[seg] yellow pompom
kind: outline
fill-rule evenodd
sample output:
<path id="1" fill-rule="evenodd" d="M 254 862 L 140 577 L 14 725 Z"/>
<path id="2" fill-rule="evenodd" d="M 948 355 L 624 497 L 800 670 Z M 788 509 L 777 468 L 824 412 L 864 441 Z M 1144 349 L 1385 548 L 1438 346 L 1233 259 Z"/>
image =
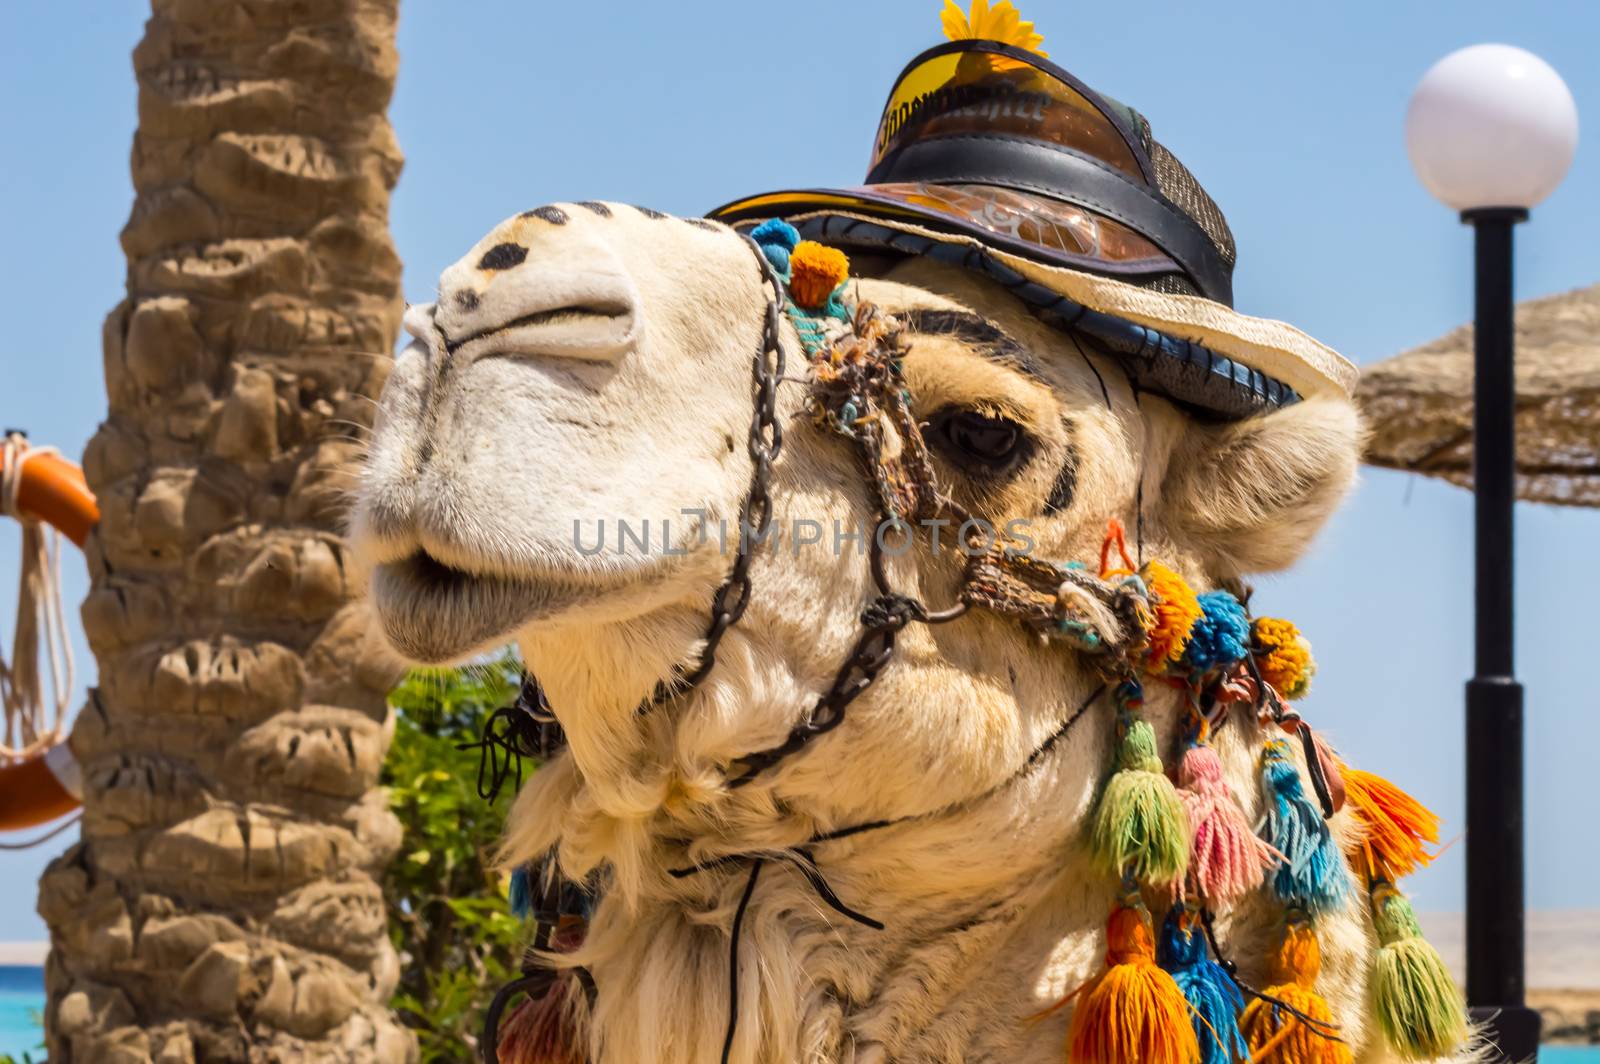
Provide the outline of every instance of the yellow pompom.
<path id="1" fill-rule="evenodd" d="M 1194 627 L 1202 612 L 1197 595 L 1180 575 L 1159 562 L 1151 561 L 1144 566 L 1141 574 L 1152 597 L 1153 626 L 1149 635 L 1148 666 L 1154 671 L 1180 659 Z"/>
<path id="2" fill-rule="evenodd" d="M 849 265 L 847 257 L 836 249 L 811 241 L 801 241 L 790 254 L 790 294 L 797 305 L 807 309 L 820 309 L 832 293 L 848 277 Z"/>
<path id="3" fill-rule="evenodd" d="M 1254 620 L 1252 634 L 1259 649 L 1256 660 L 1262 677 L 1286 698 L 1297 699 L 1308 691 L 1315 668 L 1310 645 L 1292 622 L 1282 619 L 1264 617 Z"/>

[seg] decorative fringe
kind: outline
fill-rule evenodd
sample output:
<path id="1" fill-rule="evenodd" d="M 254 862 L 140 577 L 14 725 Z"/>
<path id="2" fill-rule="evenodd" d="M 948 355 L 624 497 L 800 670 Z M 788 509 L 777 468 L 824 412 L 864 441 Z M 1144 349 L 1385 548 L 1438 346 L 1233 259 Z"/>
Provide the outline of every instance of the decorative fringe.
<path id="1" fill-rule="evenodd" d="M 1282 1064 L 1350 1064 L 1353 1055 L 1348 1044 L 1338 1039 L 1328 1003 L 1313 988 L 1320 971 L 1320 946 L 1303 913 L 1292 913 L 1275 961 L 1275 983 L 1247 1006 L 1239 1023 L 1251 1051 L 1251 1064 L 1273 1061 Z M 1312 1023 L 1285 1009 L 1284 1005 L 1308 1018 Z"/>
<path id="2" fill-rule="evenodd" d="M 1407 899 L 1388 882 L 1376 884 L 1371 897 L 1374 922 L 1380 942 L 1371 977 L 1371 993 L 1379 1023 L 1388 1041 L 1401 1056 L 1414 1060 L 1442 1058 L 1452 1055 L 1470 1037 L 1464 1000 L 1436 950 L 1423 938 L 1414 913 Z"/>
<path id="3" fill-rule="evenodd" d="M 1243 995 L 1227 972 L 1211 957 L 1203 929 L 1197 926 L 1198 911 L 1190 906 L 1173 906 L 1165 920 L 1158 943 L 1158 961 L 1171 975 L 1189 1004 L 1202 1064 L 1226 1064 L 1248 1058 L 1248 1048 L 1239 1027 L 1239 1015 L 1244 1006 Z"/>
<path id="4" fill-rule="evenodd" d="M 1363 838 L 1351 845 L 1350 860 L 1363 867 L 1369 879 L 1396 880 L 1431 862 L 1435 855 L 1428 851 L 1427 844 L 1438 844 L 1440 818 L 1409 794 L 1382 777 L 1346 766 L 1341 766 L 1347 800 L 1354 808 L 1364 828 Z"/>
<path id="5" fill-rule="evenodd" d="M 1154 937 L 1149 914 L 1135 894 L 1114 910 L 1108 922 L 1106 968 L 1077 992 L 1077 1001 L 1068 1034 L 1068 1057 L 1072 1064 L 1196 1064 L 1201 1056 L 1184 995 L 1171 975 L 1155 963 Z"/>
<path id="6" fill-rule="evenodd" d="M 1228 787 L 1219 757 L 1210 746 L 1198 742 L 1187 749 L 1180 762 L 1178 795 L 1190 828 L 1189 880 L 1207 902 L 1229 902 L 1258 887 L 1277 856 L 1272 847 L 1255 835 L 1237 798 Z"/>
<path id="7" fill-rule="evenodd" d="M 1139 703 L 1139 684 L 1127 680 L 1117 688 L 1119 738 L 1116 770 L 1107 782 L 1098 802 L 1091 837 L 1091 850 L 1107 873 L 1129 877 L 1151 886 L 1169 885 L 1181 880 L 1188 864 L 1188 831 L 1183 807 L 1157 756 L 1155 732 L 1148 723 L 1133 716 L 1131 708 Z"/>
<path id="8" fill-rule="evenodd" d="M 1267 743 L 1261 757 L 1261 777 L 1265 811 L 1262 822 L 1267 843 L 1284 858 L 1273 878 L 1274 891 L 1286 902 L 1314 913 L 1335 909 L 1345 900 L 1349 887 L 1346 866 L 1321 811 L 1306 797 L 1298 769 L 1290 756 L 1290 744 L 1278 738 Z"/>
<path id="9" fill-rule="evenodd" d="M 585 1064 L 586 1055 L 581 1051 L 575 1033 L 571 1028 L 571 1019 L 568 1006 L 568 996 L 576 981 L 572 976 L 562 976 L 557 979 L 541 997 L 525 999 L 500 1026 L 498 1053 L 501 1064 Z"/>

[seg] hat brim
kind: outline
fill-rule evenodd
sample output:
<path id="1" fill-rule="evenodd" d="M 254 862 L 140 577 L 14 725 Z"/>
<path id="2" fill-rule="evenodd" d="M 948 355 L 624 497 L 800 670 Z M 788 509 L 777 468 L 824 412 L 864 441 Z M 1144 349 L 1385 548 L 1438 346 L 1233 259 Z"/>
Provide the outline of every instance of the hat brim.
<path id="1" fill-rule="evenodd" d="M 1027 245 L 1027 254 L 994 234 L 966 232 L 908 207 L 892 206 L 854 197 L 867 189 L 788 192 L 736 201 L 709 214 L 740 228 L 771 216 L 783 217 L 808 238 L 839 246 L 869 248 L 938 259 L 985 275 L 1017 297 L 1042 318 L 1096 337 L 1127 366 L 1140 387 L 1224 419 L 1250 417 L 1313 395 L 1351 396 L 1360 371 L 1336 352 L 1285 322 L 1248 316 L 1204 297 L 1159 291 L 1134 282 L 1140 271 L 1127 270 L 1117 277 L 1098 259 L 1070 265 L 1057 256 L 1046 262 L 1036 246 Z M 837 206 L 822 206 L 818 197 L 839 197 Z"/>

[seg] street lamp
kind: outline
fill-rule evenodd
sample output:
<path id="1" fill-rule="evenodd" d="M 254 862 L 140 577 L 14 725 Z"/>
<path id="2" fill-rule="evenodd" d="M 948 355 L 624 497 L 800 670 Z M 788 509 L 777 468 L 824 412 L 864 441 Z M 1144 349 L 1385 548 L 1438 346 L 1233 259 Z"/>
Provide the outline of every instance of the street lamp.
<path id="1" fill-rule="evenodd" d="M 1539 1017 L 1524 1001 L 1523 694 L 1513 669 L 1513 511 L 1515 468 L 1512 230 L 1565 178 L 1578 140 L 1574 99 L 1558 74 L 1540 58 L 1513 46 L 1491 44 L 1468 47 L 1445 57 L 1428 71 L 1412 96 L 1406 118 L 1407 147 L 1415 171 L 1426 189 L 1475 228 L 1474 490 L 1475 494 L 1475 672 L 1467 687 L 1466 918 L 1467 998 L 1475 1019 L 1488 1022 L 1501 1060 L 1524 1061 L 1537 1053 Z"/>

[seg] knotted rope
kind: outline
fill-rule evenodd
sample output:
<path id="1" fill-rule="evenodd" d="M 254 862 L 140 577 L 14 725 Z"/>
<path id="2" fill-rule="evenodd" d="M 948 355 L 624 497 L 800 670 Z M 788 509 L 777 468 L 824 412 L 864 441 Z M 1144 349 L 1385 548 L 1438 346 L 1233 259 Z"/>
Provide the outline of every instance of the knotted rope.
<path id="1" fill-rule="evenodd" d="M 0 460 L 0 513 L 16 518 L 23 529 L 17 617 L 9 662 L 0 652 L 0 692 L 5 712 L 5 737 L 0 746 L 0 757 L 22 761 L 59 742 L 69 701 L 74 684 L 74 659 L 61 600 L 59 563 L 61 534 L 52 529 L 47 540 L 41 520 L 20 510 L 18 496 L 28 460 L 57 452 L 55 448 L 32 448 L 24 436 L 14 432 L 6 435 Z M 46 726 L 47 709 L 38 662 L 42 636 L 54 703 L 53 720 Z"/>

